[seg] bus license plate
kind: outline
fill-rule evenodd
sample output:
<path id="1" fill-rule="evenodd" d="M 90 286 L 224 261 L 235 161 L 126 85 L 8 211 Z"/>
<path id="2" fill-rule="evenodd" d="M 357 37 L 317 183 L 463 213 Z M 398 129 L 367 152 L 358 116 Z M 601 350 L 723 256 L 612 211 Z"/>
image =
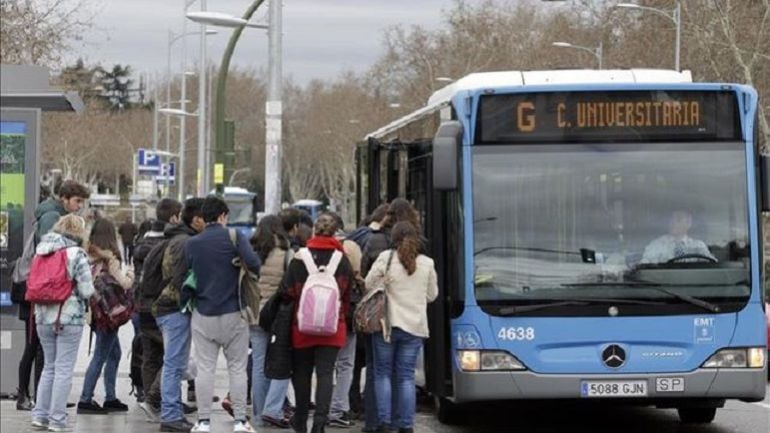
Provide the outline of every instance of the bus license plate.
<path id="1" fill-rule="evenodd" d="M 581 397 L 639 397 L 648 395 L 646 381 L 581 381 Z"/>

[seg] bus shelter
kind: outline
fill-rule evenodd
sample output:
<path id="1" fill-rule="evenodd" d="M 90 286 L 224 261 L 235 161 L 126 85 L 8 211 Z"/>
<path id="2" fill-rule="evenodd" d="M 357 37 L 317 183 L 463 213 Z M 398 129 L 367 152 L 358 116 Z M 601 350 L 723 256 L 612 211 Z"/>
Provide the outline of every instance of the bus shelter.
<path id="1" fill-rule="evenodd" d="M 68 92 L 52 88 L 49 83 L 49 71 L 46 67 L 23 65 L 0 65 L 0 365 L 4 366 L 0 371 L 0 396 L 8 396 L 14 393 L 17 386 L 17 366 L 23 352 L 25 335 L 23 322 L 18 319 L 18 306 L 11 303 L 11 275 L 14 263 L 21 256 L 25 239 L 31 234 L 34 217 L 34 211 L 39 199 L 40 175 L 40 161 L 42 113 L 48 111 L 83 111 L 84 104 L 77 92 Z"/>

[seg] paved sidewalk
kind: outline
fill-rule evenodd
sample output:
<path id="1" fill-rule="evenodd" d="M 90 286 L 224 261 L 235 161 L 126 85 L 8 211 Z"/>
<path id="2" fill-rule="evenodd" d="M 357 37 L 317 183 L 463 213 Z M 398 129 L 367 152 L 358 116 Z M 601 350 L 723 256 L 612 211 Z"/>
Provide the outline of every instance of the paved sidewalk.
<path id="1" fill-rule="evenodd" d="M 159 425 L 148 423 L 141 410 L 137 405 L 134 397 L 128 395 L 131 389 L 130 380 L 128 376 L 131 341 L 133 337 L 133 329 L 130 323 L 120 328 L 120 338 L 123 354 L 119 368 L 117 391 L 118 398 L 129 405 L 129 412 L 106 415 L 77 415 L 75 408 L 68 409 L 71 424 L 75 432 L 86 433 L 139 433 L 159 431 Z M 16 411 L 15 401 L 3 400 L 0 404 L 0 433 L 22 433 L 36 431 L 31 428 L 30 412 Z M 88 333 L 86 327 L 81 343 L 78 359 L 75 366 L 73 384 L 68 402 L 77 402 L 82 388 L 84 374 L 90 360 L 88 353 Z M 221 407 L 220 402 L 213 403 L 212 433 L 223 433 L 232 432 L 232 419 Z M 217 371 L 215 394 L 222 397 L 227 393 L 228 379 L 224 357 L 220 355 Z M 102 381 L 100 380 L 95 391 L 95 400 L 100 403 L 104 400 L 104 390 Z M 259 432 L 289 432 L 290 430 L 259 428 Z M 193 423 L 197 418 L 194 413 L 187 418 Z M 183 384 L 183 396 L 186 396 L 186 384 Z M 16 366 L 3 366 L 1 368 L 16 368 Z"/>

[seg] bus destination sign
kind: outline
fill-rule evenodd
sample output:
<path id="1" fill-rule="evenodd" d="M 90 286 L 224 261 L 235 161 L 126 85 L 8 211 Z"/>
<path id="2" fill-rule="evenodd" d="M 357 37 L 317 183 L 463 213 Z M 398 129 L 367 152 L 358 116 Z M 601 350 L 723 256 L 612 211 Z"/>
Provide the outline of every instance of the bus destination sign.
<path id="1" fill-rule="evenodd" d="M 735 140 L 740 138 L 739 121 L 734 93 L 723 91 L 656 91 L 555 92 L 485 95 L 481 97 L 477 135 L 479 143 L 519 143 L 613 141 L 712 141 Z"/>

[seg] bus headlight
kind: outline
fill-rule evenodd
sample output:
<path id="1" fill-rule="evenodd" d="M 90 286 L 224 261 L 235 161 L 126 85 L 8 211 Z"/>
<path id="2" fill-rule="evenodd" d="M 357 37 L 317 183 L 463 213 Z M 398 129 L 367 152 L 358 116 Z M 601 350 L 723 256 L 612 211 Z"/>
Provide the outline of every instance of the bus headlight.
<path id="1" fill-rule="evenodd" d="M 704 368 L 760 368 L 764 367 L 765 361 L 765 348 L 742 348 L 738 349 L 724 349 L 719 351 L 710 357 L 703 365 Z"/>
<path id="2" fill-rule="evenodd" d="M 458 352 L 458 357 L 460 362 L 460 366 L 463 371 L 480 371 L 480 352 L 475 350 L 462 350 Z"/>
<path id="3" fill-rule="evenodd" d="M 460 366 L 463 371 L 513 371 L 526 370 L 526 368 L 516 357 L 505 351 L 488 351 L 466 350 L 459 350 L 458 355 Z"/>

